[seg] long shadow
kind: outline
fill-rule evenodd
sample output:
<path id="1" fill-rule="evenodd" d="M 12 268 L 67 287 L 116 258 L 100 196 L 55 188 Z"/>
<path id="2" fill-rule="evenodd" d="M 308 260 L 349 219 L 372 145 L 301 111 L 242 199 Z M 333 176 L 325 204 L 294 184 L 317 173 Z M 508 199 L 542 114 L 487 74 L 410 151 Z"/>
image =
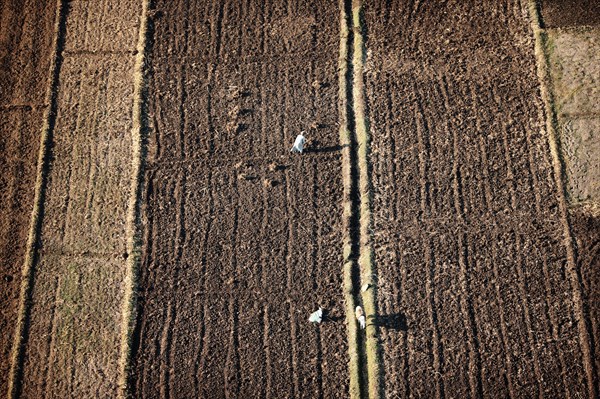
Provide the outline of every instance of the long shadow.
<path id="1" fill-rule="evenodd" d="M 408 331 L 408 325 L 407 320 L 405 315 L 401 313 L 397 313 L 395 314 L 384 315 L 370 316 L 369 318 L 375 325 L 381 328 L 393 330 L 398 331 Z"/>
<path id="2" fill-rule="evenodd" d="M 325 308 L 323 311 L 323 316 L 322 318 L 323 322 L 341 322 L 345 321 L 345 317 L 343 316 L 334 316 L 329 314 L 329 313 Z"/>
<path id="3" fill-rule="evenodd" d="M 344 144 L 346 145 L 338 145 L 325 147 L 317 148 L 308 148 L 303 152 L 308 153 L 328 153 L 341 151 L 343 149 L 350 146 L 349 144 Z"/>

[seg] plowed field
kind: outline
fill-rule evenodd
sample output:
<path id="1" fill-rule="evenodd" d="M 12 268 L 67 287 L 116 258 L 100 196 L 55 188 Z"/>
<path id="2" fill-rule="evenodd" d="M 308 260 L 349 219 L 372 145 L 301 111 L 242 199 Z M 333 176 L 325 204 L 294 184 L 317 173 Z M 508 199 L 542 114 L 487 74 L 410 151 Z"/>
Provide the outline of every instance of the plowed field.
<path id="1" fill-rule="evenodd" d="M 489 1 L 353 0 L 205 0 L 51 1 L 15 0 L 0 2 L 0 391 L 10 397 L 277 398 L 597 398 L 599 394 L 600 296 L 600 225 L 593 199 L 575 207 L 567 204 L 565 166 L 552 133 L 556 110 L 548 104 L 540 51 L 544 26 L 560 31 L 598 23 L 595 2 L 506 0 Z M 585 91 L 571 96 L 584 79 L 573 77 L 561 95 L 593 102 L 585 93 L 597 91 L 593 73 L 585 72 Z M 359 331 L 353 313 L 357 303 L 367 312 L 367 328 Z M 289 153 L 296 136 L 302 132 L 308 140 L 304 154 Z M 310 324 L 307 317 L 320 306 L 325 309 L 323 324 Z M 560 64 L 578 69 L 566 50 Z"/>
<path id="2" fill-rule="evenodd" d="M 10 365 L 9 361 L 19 304 L 19 291 L 21 283 L 21 272 L 24 262 L 35 188 L 37 162 L 44 111 L 47 106 L 46 97 L 52 52 L 55 5 L 54 1 L 7 1 L 0 4 L 0 233 L 0 392 L 6 392 Z"/>
<path id="3" fill-rule="evenodd" d="M 342 211 L 341 150 L 338 146 L 337 110 L 338 4 L 315 1 L 265 2 L 229 0 L 190 4 L 186 1 L 157 1 L 154 5 L 153 47 L 150 54 L 149 118 L 151 125 L 143 216 L 146 220 L 140 281 L 138 325 L 135 336 L 132 386 L 135 397 L 346 397 L 348 389 L 346 332 L 342 291 Z M 295 138 L 303 129 L 310 142 L 309 151 L 301 156 L 288 153 Z M 308 323 L 308 315 L 320 306 L 327 310 L 328 320 L 318 328 Z"/>
<path id="4" fill-rule="evenodd" d="M 22 58 L 15 69 L 26 68 L 22 78 L 7 88 L 30 109 L 37 110 L 46 93 L 41 76 L 50 77 L 52 89 L 43 107 L 50 107 L 52 111 L 44 113 L 44 121 L 20 132 L 30 143 L 22 139 L 19 148 L 17 132 L 8 136 L 6 150 L 13 150 L 15 158 L 22 154 L 26 166 L 23 180 L 15 179 L 19 184 L 41 185 L 40 203 L 35 203 L 28 191 L 20 192 L 27 217 L 20 226 L 29 230 L 30 219 L 34 229 L 30 264 L 25 266 L 20 254 L 18 266 L 26 276 L 19 316 L 12 314 L 11 326 L 17 324 L 17 347 L 8 359 L 13 360 L 9 384 L 9 397 L 115 397 L 119 391 L 120 362 L 127 251 L 126 224 L 131 182 L 132 148 L 131 140 L 134 76 L 133 69 L 141 2 L 131 1 L 112 8 L 107 2 L 83 3 L 58 1 L 51 4 L 24 4 L 25 20 L 21 19 L 23 34 L 34 37 L 33 56 L 26 48 L 22 49 Z M 28 155 L 36 149 L 42 152 L 43 165 L 33 179 L 29 176 L 39 154 Z M 36 53 L 39 37 L 49 40 L 51 49 L 42 48 Z M 12 238 L 24 246 L 28 241 L 21 232 Z M 52 21 L 41 24 L 35 16 L 41 17 Z M 41 135 L 46 135 L 43 148 L 39 148 Z M 18 202 L 13 204 L 13 210 L 20 210 Z M 21 76 L 15 71 L 10 71 L 14 77 Z M 52 62 L 38 57 L 52 57 Z M 20 198 L 13 193 L 13 203 Z M 42 87 L 31 87 L 39 81 Z"/>
<path id="5" fill-rule="evenodd" d="M 569 243 L 563 236 L 563 226 L 539 89 L 529 23 L 519 2 L 502 1 L 479 4 L 452 0 L 444 3 L 377 1 L 366 3 L 365 21 L 368 32 L 366 77 L 372 138 L 375 238 L 379 316 L 400 320 L 396 328 L 381 328 L 386 397 L 584 397 L 597 389 L 590 340 L 576 269 L 568 257 Z"/>

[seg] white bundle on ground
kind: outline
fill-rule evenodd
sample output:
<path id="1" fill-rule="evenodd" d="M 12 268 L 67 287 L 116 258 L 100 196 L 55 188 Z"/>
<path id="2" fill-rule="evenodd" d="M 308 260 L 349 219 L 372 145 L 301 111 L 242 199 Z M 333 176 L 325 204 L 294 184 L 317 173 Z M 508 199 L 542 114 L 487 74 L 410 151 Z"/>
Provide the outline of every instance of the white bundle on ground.
<path id="1" fill-rule="evenodd" d="M 316 323 L 320 323 L 322 320 L 322 315 L 323 313 L 322 308 L 319 308 L 319 309 L 311 314 L 309 318 L 309 322 Z"/>
<path id="2" fill-rule="evenodd" d="M 301 134 L 296 137 L 293 147 L 290 151 L 294 153 L 302 153 L 306 141 L 305 137 Z"/>
<path id="3" fill-rule="evenodd" d="M 357 306 L 355 312 L 356 317 L 359 323 L 361 329 L 365 329 L 366 327 L 366 320 L 364 312 L 361 306 Z"/>

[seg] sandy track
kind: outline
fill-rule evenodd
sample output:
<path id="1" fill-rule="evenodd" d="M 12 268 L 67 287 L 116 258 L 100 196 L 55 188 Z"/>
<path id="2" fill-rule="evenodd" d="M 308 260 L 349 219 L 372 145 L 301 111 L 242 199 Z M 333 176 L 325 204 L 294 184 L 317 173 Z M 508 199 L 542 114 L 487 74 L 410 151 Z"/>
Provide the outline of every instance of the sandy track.
<path id="1" fill-rule="evenodd" d="M 139 314 L 131 382 L 135 397 L 320 397 L 345 396 L 348 391 L 346 332 L 342 291 L 341 160 L 336 122 L 338 29 L 332 22 L 338 20 L 337 4 L 291 2 L 285 7 L 281 2 L 208 2 L 202 6 L 170 1 L 155 3 L 155 26 L 150 73 L 150 119 L 152 127 L 147 174 L 145 246 L 140 278 Z M 290 157 L 289 148 L 299 130 L 306 130 L 314 152 Z M 306 318 L 320 305 L 327 309 L 332 319 L 316 328 Z"/>
<path id="2" fill-rule="evenodd" d="M 19 303 L 19 292 L 34 194 L 36 166 L 44 113 L 52 49 L 55 6 L 53 1 L 11 1 L 0 5 L 0 98 L 0 216 L 0 309 L 0 385 L 0 392 L 6 393 L 10 365 L 9 361 Z"/>
<path id="3" fill-rule="evenodd" d="M 25 334 L 21 342 L 22 363 L 17 369 L 15 394 L 24 397 L 115 397 L 118 388 L 121 341 L 122 305 L 126 267 L 126 238 L 125 224 L 131 184 L 131 144 L 134 49 L 136 45 L 138 24 L 141 2 L 131 1 L 114 8 L 107 2 L 96 2 L 88 8 L 85 3 L 73 2 L 64 7 L 65 14 L 59 51 L 58 77 L 55 89 L 56 121 L 51 132 L 50 159 L 47 167 L 42 222 L 38 237 L 37 256 L 32 267 L 33 277 L 26 313 Z"/>
<path id="4" fill-rule="evenodd" d="M 503 2 L 482 8 L 450 0 L 435 8 L 421 2 L 405 4 L 374 2 L 366 6 L 367 47 L 369 51 L 366 76 L 372 139 L 376 265 L 379 281 L 379 314 L 397 323 L 380 323 L 387 396 L 476 396 L 545 397 L 585 395 L 588 391 L 585 369 L 591 360 L 581 353 L 587 337 L 579 335 L 578 322 L 582 315 L 573 301 L 571 279 L 549 147 L 544 129 L 543 105 L 539 95 L 530 27 L 518 2 Z"/>

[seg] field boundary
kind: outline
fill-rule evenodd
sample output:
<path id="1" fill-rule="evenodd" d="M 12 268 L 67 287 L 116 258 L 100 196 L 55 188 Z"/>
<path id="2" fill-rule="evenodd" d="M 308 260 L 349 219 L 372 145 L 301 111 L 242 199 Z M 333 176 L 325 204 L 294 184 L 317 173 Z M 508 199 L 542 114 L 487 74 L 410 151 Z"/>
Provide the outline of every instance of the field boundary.
<path id="1" fill-rule="evenodd" d="M 137 51 L 134 69 L 134 87 L 132 121 L 132 142 L 131 187 L 126 225 L 127 249 L 127 269 L 124 283 L 125 289 L 122 312 L 123 322 L 121 328 L 121 346 L 119 362 L 120 379 L 119 384 L 119 398 L 129 398 L 128 378 L 132 349 L 131 348 L 133 333 L 135 327 L 137 299 L 136 297 L 139 269 L 141 261 L 141 232 L 140 228 L 141 198 L 143 187 L 144 162 L 146 153 L 145 142 L 147 134 L 147 91 L 146 72 L 147 68 L 145 55 L 148 41 L 148 11 L 151 5 L 151 0 L 142 0 L 142 8 L 140 16 L 140 26 L 138 36 Z"/>
<path id="2" fill-rule="evenodd" d="M 357 262 L 359 247 L 358 236 L 359 222 L 357 172 L 356 141 L 354 135 L 352 93 L 352 48 L 349 44 L 353 41 L 350 16 L 351 12 L 350 5 L 347 0 L 339 0 L 340 16 L 340 49 L 338 69 L 339 81 L 338 107 L 340 122 L 339 140 L 342 147 L 342 171 L 344 192 L 343 199 L 343 285 L 346 319 L 348 331 L 349 369 L 349 391 L 351 399 L 359 399 L 365 396 L 362 367 L 364 356 L 359 328 L 355 315 L 355 307 L 358 301 L 357 294 L 358 267 Z"/>
<path id="3" fill-rule="evenodd" d="M 377 326 L 374 322 L 376 314 L 376 288 L 372 244 L 371 192 L 369 156 L 369 128 L 366 112 L 366 103 L 363 76 L 365 54 L 362 0 L 339 0 L 340 16 L 340 50 L 338 70 L 339 78 L 339 96 L 340 140 L 343 150 L 342 172 L 344 189 L 343 206 L 344 249 L 343 284 L 348 330 L 350 387 L 350 398 L 381 398 L 380 352 Z M 355 307 L 360 304 L 364 308 L 367 324 L 364 334 L 360 329 L 355 316 Z"/>
<path id="4" fill-rule="evenodd" d="M 372 213 L 369 153 L 370 143 L 369 123 L 367 113 L 366 92 L 364 84 L 364 61 L 366 57 L 366 49 L 364 41 L 364 34 L 365 26 L 362 0 L 352 0 L 353 52 L 352 64 L 353 68 L 353 83 L 352 90 L 354 114 L 355 134 L 357 145 L 357 160 L 360 203 L 359 217 L 360 229 L 360 255 L 358 261 L 360 272 L 359 286 L 354 288 L 359 290 L 367 321 L 364 348 L 366 359 L 367 391 L 369 398 L 381 398 L 381 374 L 380 347 L 378 336 L 378 328 L 375 322 L 377 312 L 376 303 L 376 296 L 375 265 L 372 244 Z M 368 287 L 363 293 L 361 287 Z"/>
<path id="5" fill-rule="evenodd" d="M 541 96 L 543 101 L 547 134 L 553 162 L 555 181 L 557 186 L 558 200 L 561 217 L 561 223 L 563 227 L 564 243 L 567 254 L 567 266 L 566 271 L 571 282 L 574 310 L 577 315 L 577 322 L 579 333 L 579 338 L 582 352 L 589 398 L 597 397 L 597 381 L 594 358 L 595 352 L 591 337 L 591 327 L 584 308 L 582 281 L 581 273 L 577 265 L 577 255 L 569 221 L 567 195 L 565 181 L 565 164 L 560 151 L 560 138 L 558 134 L 558 123 L 550 76 L 548 55 L 546 51 L 547 37 L 546 29 L 542 28 L 538 5 L 536 0 L 526 0 L 535 44 L 535 56 Z"/>
<path id="6" fill-rule="evenodd" d="M 52 51 L 49 73 L 49 83 L 46 95 L 46 108 L 44 112 L 36 172 L 36 179 L 34 191 L 34 196 L 29 233 L 25 251 L 25 258 L 22 271 L 22 277 L 18 311 L 10 362 L 7 397 L 12 399 L 19 396 L 21 387 L 20 382 L 23 364 L 23 346 L 28 330 L 32 286 L 34 278 L 34 266 L 37 260 L 37 247 L 41 230 L 43 215 L 43 209 L 53 131 L 55 126 L 58 103 L 58 85 L 63 56 L 64 45 L 66 33 L 66 18 L 68 11 L 68 5 L 67 0 L 57 0 L 56 5 Z"/>

